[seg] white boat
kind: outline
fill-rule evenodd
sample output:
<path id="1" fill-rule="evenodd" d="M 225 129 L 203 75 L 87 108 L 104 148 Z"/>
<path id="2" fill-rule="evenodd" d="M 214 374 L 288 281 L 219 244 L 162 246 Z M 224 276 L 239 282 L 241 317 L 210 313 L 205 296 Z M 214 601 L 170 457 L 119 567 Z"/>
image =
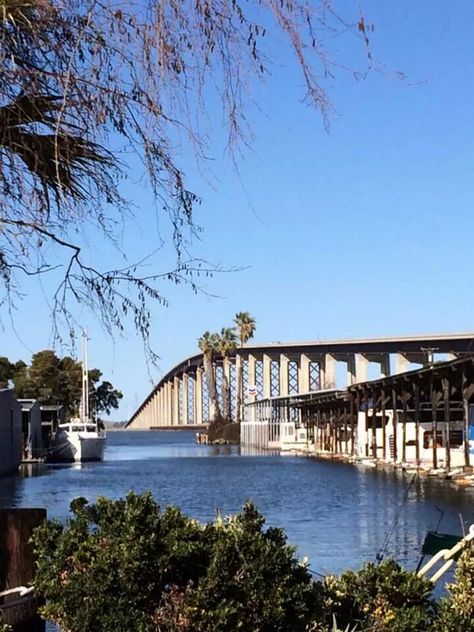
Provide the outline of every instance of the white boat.
<path id="1" fill-rule="evenodd" d="M 98 461 L 103 459 L 104 450 L 106 438 L 105 433 L 99 430 L 94 422 L 88 423 L 78 419 L 65 424 L 60 424 L 56 432 L 52 446 L 52 461 L 73 461 L 77 462 L 88 461 Z"/>
<path id="2" fill-rule="evenodd" d="M 80 418 L 72 418 L 69 422 L 58 425 L 51 447 L 51 461 L 68 462 L 99 461 L 103 459 L 106 437 L 106 433 L 99 428 L 98 423 L 90 417 L 89 406 L 89 384 L 87 362 L 87 336 L 83 333 L 82 389 L 80 412 Z"/>

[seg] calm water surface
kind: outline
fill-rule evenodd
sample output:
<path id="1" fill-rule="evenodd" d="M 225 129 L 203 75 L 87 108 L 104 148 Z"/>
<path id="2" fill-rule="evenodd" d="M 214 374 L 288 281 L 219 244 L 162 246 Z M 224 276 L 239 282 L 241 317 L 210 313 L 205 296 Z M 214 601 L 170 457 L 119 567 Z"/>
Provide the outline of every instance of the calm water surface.
<path id="1" fill-rule="evenodd" d="M 253 499 L 270 524 L 284 528 L 299 557 L 308 556 L 312 569 L 320 573 L 339 572 L 348 567 L 357 568 L 364 561 L 373 559 L 386 541 L 386 552 L 410 568 L 416 565 L 426 530 L 435 528 L 442 517 L 439 531 L 461 533 L 460 515 L 466 524 L 474 523 L 474 489 L 457 488 L 453 484 L 431 479 L 414 480 L 410 486 L 411 477 L 389 471 L 380 471 L 352 465 L 287 456 L 241 454 L 238 447 L 195 446 L 193 432 L 109 432 L 104 462 L 91 464 L 30 467 L 20 475 L 0 479 L 0 506 L 41 506 L 47 508 L 49 517 L 67 520 L 70 501 L 80 495 L 92 500 L 101 495 L 118 498 L 133 489 L 139 492 L 150 490 L 161 505 L 176 504 L 189 515 L 204 521 L 212 519 L 217 511 L 227 514 L 237 512 L 247 499 Z"/>

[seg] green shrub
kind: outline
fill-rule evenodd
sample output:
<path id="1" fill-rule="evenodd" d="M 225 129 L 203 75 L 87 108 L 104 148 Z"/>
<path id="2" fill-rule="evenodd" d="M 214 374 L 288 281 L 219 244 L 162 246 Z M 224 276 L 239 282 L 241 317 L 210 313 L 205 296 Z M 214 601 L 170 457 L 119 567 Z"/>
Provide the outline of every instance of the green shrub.
<path id="1" fill-rule="evenodd" d="M 36 588 L 48 601 L 41 614 L 60 625 L 64 632 L 145 632 L 153 630 L 168 631 L 270 630 L 291 631 L 305 630 L 317 608 L 317 591 L 305 566 L 299 564 L 281 529 L 264 528 L 264 519 L 249 502 L 239 515 L 225 520 L 219 518 L 204 526 L 172 507 L 161 511 L 150 494 L 138 495 L 130 493 L 126 499 L 114 501 L 101 498 L 92 506 L 84 499 L 77 499 L 70 505 L 74 516 L 65 527 L 53 520 L 36 530 L 34 541 L 37 557 Z"/>
<path id="2" fill-rule="evenodd" d="M 474 632 L 474 543 L 471 541 L 470 545 L 463 552 L 458 562 L 455 573 L 455 583 L 447 585 L 448 593 L 448 597 L 442 599 L 440 603 L 438 618 L 436 629 L 437 632 Z"/>
<path id="3" fill-rule="evenodd" d="M 432 584 L 428 581 L 412 572 L 403 570 L 397 563 L 391 560 L 387 560 L 378 565 L 367 562 L 360 571 L 347 571 L 339 577 L 327 577 L 324 584 L 324 601 L 325 619 L 328 629 L 334 615 L 340 627 L 359 625 L 361 629 L 369 629 L 374 632 L 424 632 L 432 629 L 434 610 L 431 598 Z"/>
<path id="4" fill-rule="evenodd" d="M 450 594 L 437 608 L 431 597 L 432 583 L 388 560 L 378 565 L 367 564 L 359 571 L 347 571 L 339 577 L 327 577 L 323 582 L 313 581 L 306 566 L 299 563 L 282 530 L 265 527 L 265 522 L 252 503 L 247 503 L 240 514 L 224 519 L 217 517 L 212 523 L 202 524 L 185 516 L 175 506 L 160 510 L 150 494 L 139 495 L 131 493 L 124 499 L 112 501 L 102 497 L 90 506 L 85 499 L 75 499 L 71 505 L 73 516 L 65 526 L 52 520 L 36 530 L 34 538 L 37 560 L 35 583 L 38 594 L 47 600 L 41 614 L 60 625 L 62 632 L 300 632 L 356 632 L 474 632 L 474 558 L 472 546 L 461 557 L 456 574 L 456 583 L 449 587 Z"/>

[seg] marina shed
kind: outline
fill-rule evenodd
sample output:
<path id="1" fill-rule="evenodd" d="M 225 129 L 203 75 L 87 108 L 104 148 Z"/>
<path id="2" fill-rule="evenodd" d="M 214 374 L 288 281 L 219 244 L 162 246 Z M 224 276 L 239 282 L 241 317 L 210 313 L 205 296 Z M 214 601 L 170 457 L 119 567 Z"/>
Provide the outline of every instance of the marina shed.
<path id="1" fill-rule="evenodd" d="M 41 404 L 40 407 L 42 434 L 42 441 L 43 447 L 48 446 L 54 433 L 56 432 L 58 425 L 65 422 L 66 414 L 64 406 L 57 404 Z"/>
<path id="2" fill-rule="evenodd" d="M 21 407 L 14 395 L 13 389 L 0 389 L 0 475 L 12 473 L 16 471 L 21 461 L 22 446 Z"/>
<path id="3" fill-rule="evenodd" d="M 34 399 L 18 399 L 22 409 L 22 456 L 23 460 L 35 460 L 43 457 L 42 427 L 41 418 L 41 410 L 39 402 Z"/>

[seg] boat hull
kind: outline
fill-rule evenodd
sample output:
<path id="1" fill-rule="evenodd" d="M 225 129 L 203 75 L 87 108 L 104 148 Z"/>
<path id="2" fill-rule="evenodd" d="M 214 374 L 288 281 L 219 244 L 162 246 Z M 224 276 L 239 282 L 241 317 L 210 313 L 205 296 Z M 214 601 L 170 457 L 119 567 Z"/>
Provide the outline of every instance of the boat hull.
<path id="1" fill-rule="evenodd" d="M 72 436 L 68 433 L 62 432 L 58 432 L 52 445 L 52 449 L 51 456 L 49 460 L 55 462 L 74 462 L 101 461 L 103 458 L 106 436 L 82 436 L 79 434 L 73 434 Z"/>

